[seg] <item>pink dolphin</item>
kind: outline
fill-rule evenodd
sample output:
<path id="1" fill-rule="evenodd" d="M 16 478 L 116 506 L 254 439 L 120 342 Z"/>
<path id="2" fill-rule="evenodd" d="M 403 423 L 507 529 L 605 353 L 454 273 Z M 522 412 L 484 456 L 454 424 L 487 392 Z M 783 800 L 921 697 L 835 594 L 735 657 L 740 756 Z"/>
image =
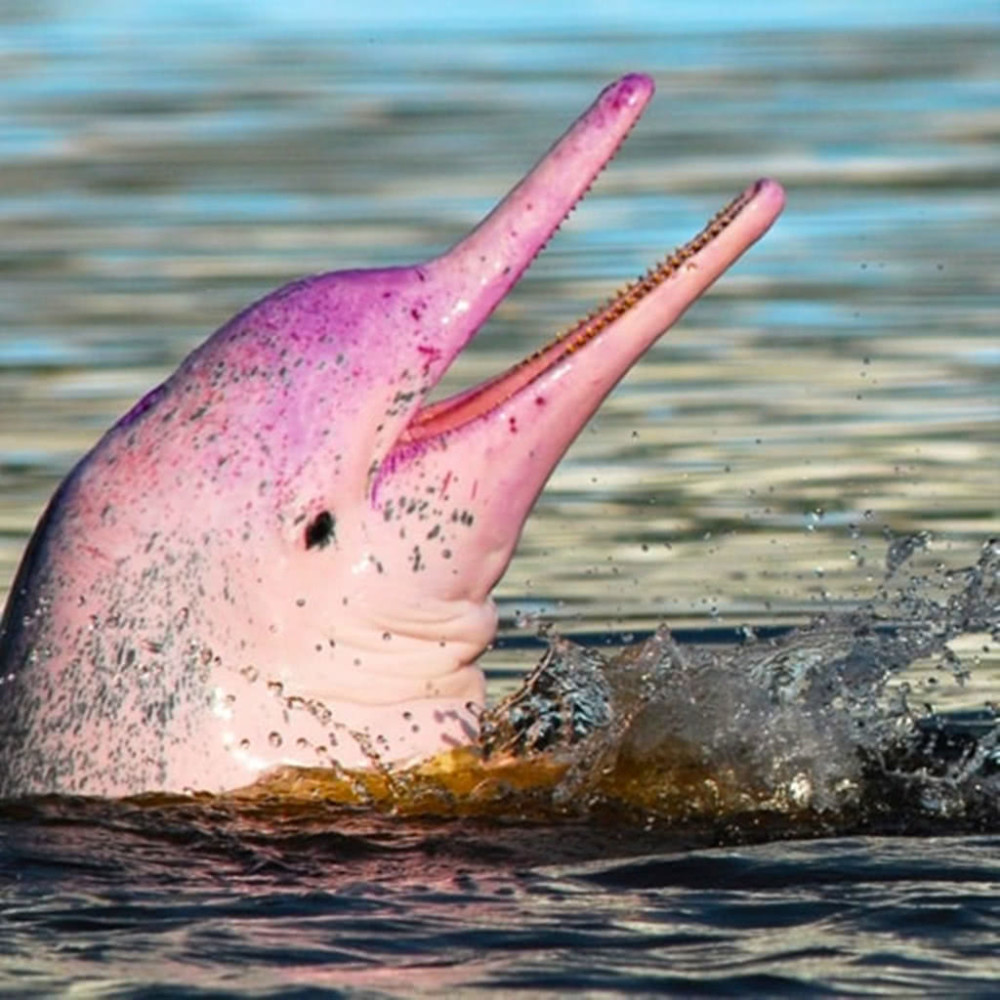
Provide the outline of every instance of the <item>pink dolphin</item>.
<path id="1" fill-rule="evenodd" d="M 245 786 L 278 765 L 365 767 L 422 758 L 475 739 L 485 683 L 475 660 L 494 637 L 497 614 L 489 593 L 505 570 L 534 501 L 564 451 L 632 363 L 775 221 L 785 198 L 778 183 L 760 180 L 724 208 L 698 236 L 559 339 L 500 375 L 442 402 L 424 405 L 425 398 L 617 150 L 654 93 L 651 79 L 632 74 L 611 85 L 480 225 L 444 255 L 414 266 L 320 274 L 278 289 L 229 321 L 104 435 L 58 488 L 28 546 L 0 626 L 0 796 L 65 792 L 115 797 L 155 790 L 225 790 Z"/>

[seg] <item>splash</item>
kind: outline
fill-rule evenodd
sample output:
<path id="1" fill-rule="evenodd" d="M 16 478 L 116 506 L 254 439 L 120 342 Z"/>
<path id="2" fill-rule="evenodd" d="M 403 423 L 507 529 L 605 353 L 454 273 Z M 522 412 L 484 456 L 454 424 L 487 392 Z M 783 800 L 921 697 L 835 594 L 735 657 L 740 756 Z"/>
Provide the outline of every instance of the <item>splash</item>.
<path id="1" fill-rule="evenodd" d="M 773 641 L 757 640 L 748 630 L 746 642 L 722 651 L 679 644 L 664 626 L 644 642 L 612 655 L 557 637 L 518 691 L 488 711 L 482 721 L 482 742 L 401 771 L 378 763 L 371 772 L 290 769 L 234 798 L 245 803 L 311 801 L 412 818 L 473 818 L 528 823 L 598 820 L 631 827 L 717 828 L 728 836 L 868 830 L 895 832 L 1000 828 L 1000 716 L 993 707 L 939 714 L 919 700 L 905 677 L 914 664 L 935 664 L 961 685 L 973 669 L 953 649 L 953 639 L 986 633 L 993 642 L 1000 640 L 1000 541 L 987 542 L 975 564 L 959 571 L 909 572 L 912 555 L 926 544 L 925 536 L 891 540 L 884 579 L 871 601 L 849 613 L 822 617 Z"/>
<path id="2" fill-rule="evenodd" d="M 887 552 L 887 573 L 873 600 L 849 613 L 825 616 L 775 641 L 756 641 L 751 633 L 744 644 L 723 652 L 679 645 L 663 626 L 650 639 L 610 659 L 559 638 L 521 689 L 489 713 L 483 743 L 488 757 L 551 756 L 570 762 L 556 795 L 600 811 L 624 810 L 633 816 L 673 820 L 779 815 L 858 824 L 887 820 L 962 819 L 987 828 L 1000 821 L 1000 746 L 995 708 L 937 715 L 929 705 L 915 705 L 904 672 L 915 664 L 935 661 L 962 684 L 971 671 L 950 644 L 957 638 L 981 632 L 1000 640 L 1000 542 L 988 541 L 975 564 L 963 570 L 906 575 L 910 557 L 927 542 L 923 537 L 892 540 Z"/>

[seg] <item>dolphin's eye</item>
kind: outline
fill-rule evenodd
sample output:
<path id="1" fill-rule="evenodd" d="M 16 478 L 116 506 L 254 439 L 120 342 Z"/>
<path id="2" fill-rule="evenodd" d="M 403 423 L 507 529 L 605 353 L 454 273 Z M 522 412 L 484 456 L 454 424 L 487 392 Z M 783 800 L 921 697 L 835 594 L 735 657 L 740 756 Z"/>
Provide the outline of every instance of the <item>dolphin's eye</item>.
<path id="1" fill-rule="evenodd" d="M 323 548 L 335 539 L 335 530 L 336 522 L 330 511 L 324 510 L 309 522 L 305 529 L 305 544 L 307 549 L 317 546 Z"/>

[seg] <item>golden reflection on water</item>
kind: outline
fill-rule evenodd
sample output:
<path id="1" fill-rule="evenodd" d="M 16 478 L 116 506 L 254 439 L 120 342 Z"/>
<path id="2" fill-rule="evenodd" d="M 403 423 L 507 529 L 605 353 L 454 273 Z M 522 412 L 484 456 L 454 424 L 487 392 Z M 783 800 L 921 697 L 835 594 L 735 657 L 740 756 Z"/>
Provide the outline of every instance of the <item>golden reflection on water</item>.
<path id="1" fill-rule="evenodd" d="M 351 807 L 408 819 L 442 819 L 469 818 L 538 823 L 615 817 L 620 824 L 658 820 L 672 823 L 736 818 L 757 810 L 794 819 L 803 811 L 788 789 L 766 791 L 747 786 L 738 770 L 710 768 L 699 758 L 697 748 L 674 745 L 658 762 L 624 757 L 600 779 L 585 788 L 576 788 L 572 799 L 559 792 L 572 762 L 552 755 L 486 760 L 475 747 L 451 751 L 408 769 L 334 773 L 329 769 L 287 769 L 248 789 L 226 795 L 223 800 L 244 808 L 263 805 L 281 809 L 313 803 Z"/>

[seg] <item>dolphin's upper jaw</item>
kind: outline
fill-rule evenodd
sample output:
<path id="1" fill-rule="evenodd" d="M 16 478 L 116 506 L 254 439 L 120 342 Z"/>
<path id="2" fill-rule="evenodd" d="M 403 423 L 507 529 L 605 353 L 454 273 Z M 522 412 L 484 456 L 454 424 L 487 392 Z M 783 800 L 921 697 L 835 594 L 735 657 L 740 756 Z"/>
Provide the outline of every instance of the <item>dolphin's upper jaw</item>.
<path id="1" fill-rule="evenodd" d="M 641 74 L 631 74 L 606 87 L 594 102 L 479 225 L 445 254 L 416 267 L 393 269 L 409 286 L 401 308 L 390 324 L 392 335 L 398 342 L 407 343 L 404 366 L 410 377 L 419 370 L 421 379 L 414 392 L 412 406 L 395 410 L 384 429 L 388 435 L 375 455 L 376 464 L 388 457 L 394 443 L 399 451 L 411 441 L 411 429 L 424 420 L 423 401 L 512 288 L 617 152 L 654 94 L 653 80 Z M 407 326 L 409 316 L 419 317 L 422 334 L 416 342 Z"/>

